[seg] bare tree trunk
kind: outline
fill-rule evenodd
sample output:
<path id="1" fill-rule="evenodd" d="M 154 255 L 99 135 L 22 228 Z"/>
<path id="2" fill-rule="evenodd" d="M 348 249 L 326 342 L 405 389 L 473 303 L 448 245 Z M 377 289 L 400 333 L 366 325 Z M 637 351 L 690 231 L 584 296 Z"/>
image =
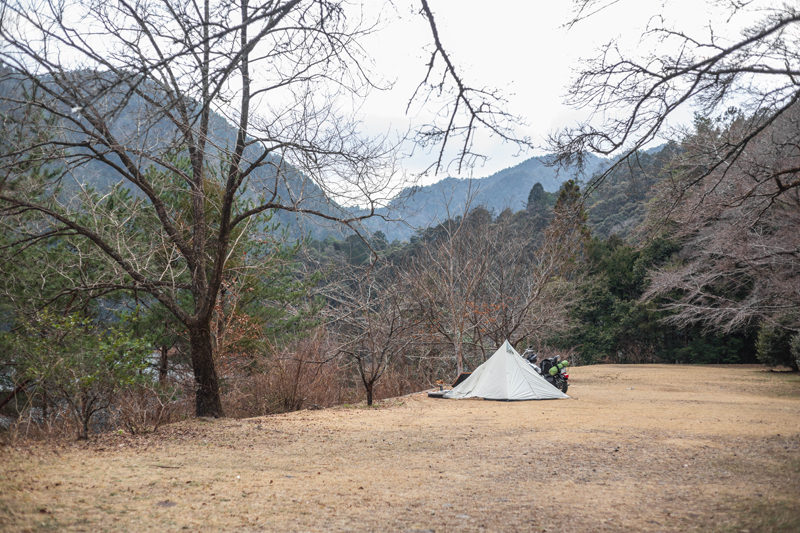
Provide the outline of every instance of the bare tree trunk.
<path id="1" fill-rule="evenodd" d="M 47 393 L 47 388 L 42 386 L 42 420 L 44 424 L 49 424 L 48 420 L 49 412 L 48 408 L 49 400 Z"/>
<path id="2" fill-rule="evenodd" d="M 456 361 L 457 371 L 457 376 L 462 374 L 464 370 L 462 346 L 460 342 L 454 342 L 454 348 Z"/>
<path id="3" fill-rule="evenodd" d="M 196 385 L 196 417 L 221 417 L 223 414 L 219 392 L 218 378 L 213 357 L 212 342 L 209 323 L 189 327 L 191 358 Z"/>
<path id="4" fill-rule="evenodd" d="M 79 425 L 78 432 L 78 440 L 88 440 L 89 422 L 91 415 L 91 404 L 89 398 L 87 397 L 87 393 L 83 392 L 80 397 L 78 405 L 76 407 L 76 413 Z"/>
<path id="5" fill-rule="evenodd" d="M 168 351 L 169 347 L 166 345 L 162 345 L 160 348 L 159 373 L 159 384 L 164 384 L 166 380 L 168 368 Z"/>
<path id="6" fill-rule="evenodd" d="M 365 387 L 366 393 L 367 403 L 368 407 L 373 405 L 373 393 L 374 383 L 372 382 L 365 382 Z"/>
<path id="7" fill-rule="evenodd" d="M 82 414 L 82 424 L 81 429 L 79 432 L 78 440 L 88 440 L 89 422 L 90 415 Z"/>

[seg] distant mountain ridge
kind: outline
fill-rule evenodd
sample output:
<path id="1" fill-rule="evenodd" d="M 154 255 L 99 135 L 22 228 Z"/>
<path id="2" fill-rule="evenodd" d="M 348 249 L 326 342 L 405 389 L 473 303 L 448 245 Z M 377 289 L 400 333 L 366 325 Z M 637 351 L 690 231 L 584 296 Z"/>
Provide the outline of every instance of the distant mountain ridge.
<path id="1" fill-rule="evenodd" d="M 371 232 L 382 231 L 388 240 L 408 240 L 417 229 L 435 225 L 450 217 L 462 215 L 466 207 L 472 208 L 481 206 L 496 214 L 508 209 L 515 212 L 525 208 L 530 190 L 538 181 L 547 192 L 556 192 L 564 182 L 572 178 L 584 182 L 597 172 L 603 170 L 609 164 L 608 160 L 592 155 L 587 156 L 584 172 L 580 173 L 575 169 L 560 169 L 549 165 L 552 156 L 545 155 L 530 158 L 512 167 L 504 169 L 484 178 L 461 179 L 449 177 L 430 185 L 405 189 L 383 209 L 378 210 L 378 214 L 390 219 L 389 221 L 378 218 L 369 220 L 365 225 Z"/>
<path id="2" fill-rule="evenodd" d="M 610 164 L 609 160 L 588 154 L 583 172 L 551 166 L 552 154 L 530 158 L 486 177 L 464 179 L 448 177 L 430 185 L 405 188 L 384 207 L 377 210 L 378 216 L 364 221 L 363 228 L 369 232 L 381 231 L 388 241 L 407 241 L 418 231 L 438 224 L 449 218 L 463 215 L 466 209 L 483 207 L 496 215 L 509 208 L 513 212 L 524 210 L 531 187 L 540 182 L 546 192 L 555 193 L 566 180 L 575 179 L 583 183 Z M 300 171 L 283 163 L 261 167 L 250 178 L 247 189 L 239 192 L 239 199 L 248 202 L 258 201 L 259 197 L 270 194 L 274 188 L 275 166 L 280 166 L 287 177 L 279 186 L 278 195 L 284 198 L 302 198 L 302 206 L 332 216 L 348 217 L 365 211 L 345 207 L 326 197 L 320 187 Z M 289 211 L 278 211 L 273 219 L 281 224 L 290 238 L 308 237 L 321 240 L 330 237 L 341 239 L 352 233 L 347 227 L 317 217 L 300 215 Z M 147 113 L 147 103 L 135 94 L 118 112 L 111 123 L 114 135 L 134 145 L 147 140 L 138 138 L 137 120 Z M 106 190 L 120 182 L 122 178 L 106 165 L 90 160 L 83 164 L 75 175 L 77 181 L 91 185 L 101 191 Z M 235 141 L 235 128 L 221 116 L 212 112 L 209 127 L 209 139 L 218 147 L 232 146 Z M 150 134 L 166 143 L 178 136 L 172 124 L 163 119 L 150 130 Z M 261 148 L 250 146 L 244 156 L 251 161 L 259 158 Z M 608 218 L 622 202 L 616 201 L 599 210 Z M 212 147 L 210 164 L 218 162 L 218 156 Z M 614 220 L 617 228 L 627 220 Z"/>

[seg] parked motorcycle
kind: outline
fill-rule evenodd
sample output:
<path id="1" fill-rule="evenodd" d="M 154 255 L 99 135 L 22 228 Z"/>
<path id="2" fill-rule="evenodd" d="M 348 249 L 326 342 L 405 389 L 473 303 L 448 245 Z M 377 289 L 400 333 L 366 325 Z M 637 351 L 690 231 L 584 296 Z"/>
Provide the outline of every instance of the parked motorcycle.
<path id="1" fill-rule="evenodd" d="M 566 393 L 569 385 L 569 375 L 567 371 L 569 364 L 568 360 L 561 361 L 559 354 L 548 358 L 542 358 L 532 349 L 528 347 L 522 355 L 532 366 L 536 372 L 555 387 Z"/>

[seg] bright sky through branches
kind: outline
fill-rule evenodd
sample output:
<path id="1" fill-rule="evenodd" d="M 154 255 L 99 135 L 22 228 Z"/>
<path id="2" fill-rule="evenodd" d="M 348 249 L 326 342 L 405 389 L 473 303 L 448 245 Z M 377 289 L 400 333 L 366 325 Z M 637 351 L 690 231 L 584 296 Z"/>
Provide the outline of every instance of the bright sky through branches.
<path id="1" fill-rule="evenodd" d="M 563 103 L 568 86 L 579 70 L 581 58 L 594 56 L 599 46 L 618 38 L 623 49 L 634 50 L 640 45 L 643 31 L 657 24 L 707 38 L 711 25 L 716 36 L 735 38 L 739 29 L 753 21 L 753 8 L 728 20 L 728 2 L 687 0 L 625 0 L 604 2 L 608 6 L 569 29 L 565 26 L 573 13 L 572 2 L 522 2 L 518 0 L 495 0 L 490 4 L 476 0 L 429 0 L 443 42 L 466 81 L 474 86 L 500 89 L 508 100 L 508 110 L 521 118 L 527 125 L 521 135 L 528 135 L 537 146 L 543 146 L 547 135 L 553 131 L 588 117 L 588 111 L 571 109 Z M 403 130 L 425 119 L 425 113 L 417 106 L 408 117 L 404 113 L 406 102 L 423 76 L 429 56 L 430 31 L 425 20 L 418 14 L 419 4 L 411 0 L 384 4 L 381 14 L 385 25 L 366 44 L 376 63 L 376 70 L 387 80 L 396 82 L 391 91 L 372 94 L 362 109 L 366 126 L 372 132 L 385 132 L 389 126 Z M 486 163 L 471 170 L 475 177 L 485 176 L 541 152 L 516 154 L 516 148 L 485 137 L 480 139 L 479 149 L 491 157 Z M 418 151 L 401 165 L 406 173 L 419 172 L 430 164 L 434 154 L 422 154 Z M 686 109 L 679 120 L 687 122 L 692 118 L 692 109 Z M 424 183 L 442 179 L 441 175 L 424 178 Z M 367 7 L 376 10 L 378 2 Z M 427 111 L 438 109 L 431 104 Z"/>
<path id="2" fill-rule="evenodd" d="M 481 0 L 427 0 L 435 16 L 441 40 L 464 80 L 474 88 L 499 89 L 507 99 L 506 110 L 522 119 L 526 126 L 517 133 L 519 137 L 529 137 L 536 146 L 543 147 L 548 134 L 586 118 L 589 111 L 572 109 L 563 102 L 570 83 L 581 69 L 581 59 L 594 56 L 601 45 L 618 38 L 623 51 L 652 51 L 643 46 L 642 32 L 656 25 L 673 28 L 706 39 L 712 27 L 716 38 L 736 38 L 742 28 L 760 17 L 760 10 L 776 5 L 775 0 L 750 1 L 745 10 L 730 18 L 730 0 L 602 0 L 593 5 L 606 6 L 570 28 L 566 26 L 574 14 L 574 6 L 571 0 L 549 1 L 494 0 L 491 4 Z M 434 94 L 425 105 L 412 105 L 409 114 L 405 112 L 410 97 L 425 74 L 432 41 L 429 24 L 420 13 L 420 0 L 352 0 L 353 16 L 362 10 L 365 22 L 380 20 L 375 32 L 363 42 L 366 54 L 374 59 L 372 70 L 379 85 L 393 87 L 387 91 L 373 90 L 365 102 L 342 102 L 342 109 L 357 106 L 366 133 L 378 136 L 389 133 L 393 138 L 425 123 L 450 100 L 444 94 L 438 101 Z M 461 173 L 461 177 L 482 177 L 543 152 L 518 153 L 518 148 L 478 132 L 476 150 L 490 157 L 485 163 Z M 410 180 L 434 161 L 437 152 L 423 153 L 410 142 L 405 144 L 399 164 L 400 172 Z M 68 23 L 76 34 L 99 48 L 103 47 L 103 29 L 90 26 L 66 13 Z M 436 174 L 425 176 L 420 183 L 429 183 L 455 173 L 455 166 Z M 260 102 L 263 113 L 270 104 L 281 106 L 281 99 L 272 94 L 268 102 Z M 689 123 L 693 111 L 687 108 L 677 117 L 678 122 Z M 234 123 L 237 116 L 229 114 L 223 106 L 216 109 Z M 461 146 L 457 140 L 450 145 L 452 158 Z M 91 66 L 77 63 L 73 67 Z M 645 44 L 652 49 L 651 39 Z"/>

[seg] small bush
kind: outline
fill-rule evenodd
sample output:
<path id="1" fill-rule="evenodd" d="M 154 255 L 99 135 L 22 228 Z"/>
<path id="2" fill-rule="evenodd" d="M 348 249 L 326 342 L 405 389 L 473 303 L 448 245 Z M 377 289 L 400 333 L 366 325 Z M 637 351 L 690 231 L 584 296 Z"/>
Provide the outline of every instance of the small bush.
<path id="1" fill-rule="evenodd" d="M 76 420 L 78 438 L 87 439 L 91 425 L 97 423 L 107 425 L 109 410 L 120 390 L 149 380 L 144 372 L 150 350 L 147 339 L 135 338 L 124 323 L 104 326 L 78 314 L 59 316 L 46 311 L 19 325 L 19 330 L 10 344 L 16 356 L 16 378 L 29 384 L 29 406 L 41 405 L 43 423 L 48 417 L 48 408 L 55 407 L 60 412 L 65 409 Z M 36 411 L 29 410 L 29 417 Z"/>
<path id="2" fill-rule="evenodd" d="M 140 386 L 127 388 L 117 395 L 115 403 L 116 425 L 121 426 L 132 434 L 155 432 L 162 425 L 168 423 L 179 417 L 182 404 L 179 400 L 185 395 L 177 384 L 162 384 L 148 383 Z"/>
<path id="3" fill-rule="evenodd" d="M 222 378 L 225 384 L 223 401 L 226 415 L 239 418 L 256 416 L 297 410 L 313 406 L 326 407 L 354 400 L 355 394 L 352 386 L 347 382 L 345 372 L 339 359 L 335 355 L 323 332 L 319 331 L 312 335 L 279 349 L 273 349 L 270 353 L 251 358 L 249 364 L 232 371 L 232 366 Z"/>

